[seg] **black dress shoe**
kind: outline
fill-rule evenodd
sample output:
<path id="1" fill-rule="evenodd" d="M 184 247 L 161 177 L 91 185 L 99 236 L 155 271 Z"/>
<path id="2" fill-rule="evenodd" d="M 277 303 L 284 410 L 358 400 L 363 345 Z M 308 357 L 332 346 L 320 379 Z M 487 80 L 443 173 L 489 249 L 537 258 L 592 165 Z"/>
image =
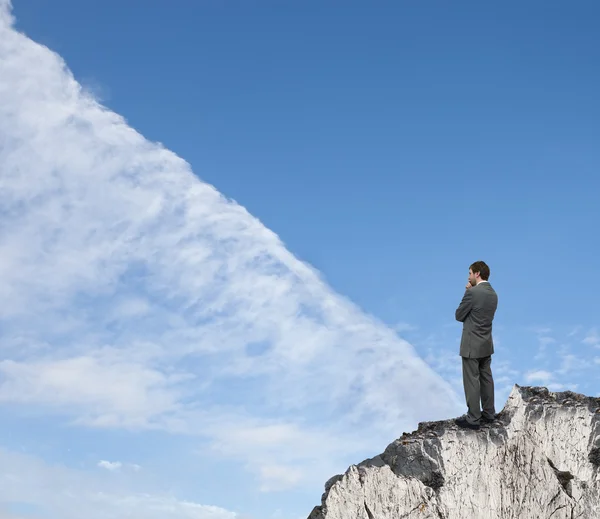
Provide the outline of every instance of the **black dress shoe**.
<path id="1" fill-rule="evenodd" d="M 480 429 L 480 425 L 468 422 L 465 416 L 461 416 L 460 418 L 455 419 L 455 424 L 462 428 L 466 428 L 474 430 L 476 430 Z"/>

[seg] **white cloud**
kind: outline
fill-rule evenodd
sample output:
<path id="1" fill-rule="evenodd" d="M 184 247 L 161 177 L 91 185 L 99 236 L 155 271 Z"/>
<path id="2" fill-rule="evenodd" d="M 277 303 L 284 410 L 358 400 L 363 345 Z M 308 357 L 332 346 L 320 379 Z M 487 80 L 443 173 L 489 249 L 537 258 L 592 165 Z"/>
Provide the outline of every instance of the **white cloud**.
<path id="1" fill-rule="evenodd" d="M 77 415 L 78 422 L 103 427 L 135 427 L 150 426 L 157 416 L 165 419 L 180 407 L 177 402 L 179 395 L 174 387 L 186 377 L 166 374 L 137 363 L 120 361 L 106 352 L 95 352 L 91 355 L 57 360 L 33 360 L 28 362 L 0 361 L 0 371 L 3 381 L 0 385 L 0 402 L 29 403 L 44 405 Z"/>
<path id="2" fill-rule="evenodd" d="M 137 317 L 145 315 L 150 311 L 150 307 L 149 302 L 141 298 L 137 298 L 126 298 L 116 305 L 114 312 L 114 320 L 117 320 L 125 318 Z"/>
<path id="3" fill-rule="evenodd" d="M 535 371 L 530 371 L 526 373 L 525 378 L 527 382 L 536 385 L 540 385 L 546 387 L 551 391 L 566 391 L 564 390 L 576 391 L 579 385 L 571 382 L 563 382 L 556 380 L 556 373 L 543 370 L 539 370 Z M 558 370 L 557 373 L 562 374 L 566 372 Z"/>
<path id="4" fill-rule="evenodd" d="M 365 441 L 392 440 L 401 430 L 414 428 L 418 421 L 451 417 L 463 405 L 450 386 L 417 356 L 412 346 L 374 318 L 331 290 L 316 271 L 292 256 L 278 237 L 240 206 L 194 176 L 188 164 L 158 144 L 148 142 L 119 116 L 100 106 L 73 78 L 60 57 L 11 28 L 6 10 L 0 11 L 0 286 L 3 296 L 0 306 L 4 359 L 0 364 L 0 402 L 65 416 L 73 423 L 87 426 L 137 429 L 160 428 L 168 432 L 207 435 L 215 449 L 240 460 L 258 476 L 262 489 L 274 488 L 276 479 L 288 486 L 322 474 L 314 469 L 315 453 L 334 462 L 366 448 Z M 261 433 L 273 439 L 273 445 L 263 444 Z M 259 354 L 249 347 L 259 344 Z M 239 448 L 248 440 L 251 448 Z"/>
<path id="5" fill-rule="evenodd" d="M 219 507 L 199 504 L 193 502 L 177 500 L 173 498 L 143 495 L 129 496 L 119 498 L 109 495 L 104 496 L 98 496 L 98 501 L 103 505 L 110 509 L 114 509 L 124 516 L 138 514 L 143 510 L 145 519 L 159 518 L 196 519 L 236 519 L 239 515 Z"/>
<path id="6" fill-rule="evenodd" d="M 569 374 L 575 372 L 580 372 L 588 369 L 592 366 L 587 358 L 582 358 L 572 353 L 566 352 L 561 355 L 561 363 L 560 368 L 556 371 L 562 375 Z"/>
<path id="7" fill-rule="evenodd" d="M 340 460 L 348 457 L 348 453 L 361 453 L 365 458 L 373 455 L 373 438 L 368 438 L 361 434 L 343 434 L 331 424 L 301 424 L 272 420 L 260 419 L 248 416 L 220 414 L 211 420 L 206 420 L 203 425 L 215 440 L 209 446 L 210 452 L 200 451 L 199 455 L 204 458 L 211 454 L 218 457 L 222 456 L 245 460 L 245 468 L 259 478 L 261 491 L 284 490 L 306 482 L 317 473 L 320 484 L 344 467 L 340 466 Z M 390 440 L 403 432 L 397 430 L 393 436 L 374 430 L 375 443 L 381 451 Z"/>
<path id="8" fill-rule="evenodd" d="M 116 471 L 122 468 L 122 463 L 120 462 L 112 462 L 104 460 L 101 460 L 98 464 L 99 467 L 104 468 L 110 471 Z"/>
<path id="9" fill-rule="evenodd" d="M 555 343 L 556 341 L 555 339 L 549 336 L 541 336 L 539 337 L 538 338 L 538 343 L 539 341 L 541 347 L 545 348 L 549 345 Z"/>
<path id="10" fill-rule="evenodd" d="M 547 385 L 549 390 L 554 392 L 565 391 L 577 391 L 579 386 L 578 384 L 570 383 L 564 383 L 554 382 Z"/>
<path id="11" fill-rule="evenodd" d="M 550 372 L 542 370 L 537 370 L 535 371 L 531 371 L 527 373 L 525 377 L 528 383 L 536 383 L 548 384 L 552 378 L 552 374 Z"/>
<path id="12" fill-rule="evenodd" d="M 600 334 L 599 334 L 597 329 L 594 328 L 588 332 L 582 341 L 584 344 L 589 345 L 595 347 L 599 347 L 600 345 Z"/>
<path id="13" fill-rule="evenodd" d="M 556 339 L 549 335 L 553 331 L 549 328 L 538 327 L 531 330 L 537 335 L 537 340 L 539 345 L 538 350 L 535 356 L 534 355 L 534 360 L 538 361 L 546 361 L 548 357 L 548 346 L 556 343 Z"/>
<path id="14" fill-rule="evenodd" d="M 586 379 L 586 374 L 594 365 L 594 360 L 589 356 L 590 350 L 582 346 L 586 341 L 575 338 L 582 326 L 576 327 L 562 327 L 554 332 L 554 336 L 546 335 L 552 330 L 542 329 L 533 330 L 536 334 L 540 345 L 537 354 L 533 357 L 537 365 L 535 369 L 529 370 L 524 377 L 526 382 L 545 386 L 552 391 L 570 390 L 574 391 L 580 386 L 584 392 L 588 389 L 589 385 Z M 587 336 L 587 343 L 593 343 L 595 330 L 591 330 Z M 552 344 L 552 354 L 548 355 L 547 345 Z M 574 378 L 579 383 L 573 383 Z"/>
<path id="15" fill-rule="evenodd" d="M 141 465 L 129 463 L 125 464 L 119 461 L 112 462 L 106 460 L 102 460 L 98 462 L 97 466 L 112 472 L 118 472 L 122 469 L 127 469 L 131 470 L 138 473 L 141 469 Z"/>

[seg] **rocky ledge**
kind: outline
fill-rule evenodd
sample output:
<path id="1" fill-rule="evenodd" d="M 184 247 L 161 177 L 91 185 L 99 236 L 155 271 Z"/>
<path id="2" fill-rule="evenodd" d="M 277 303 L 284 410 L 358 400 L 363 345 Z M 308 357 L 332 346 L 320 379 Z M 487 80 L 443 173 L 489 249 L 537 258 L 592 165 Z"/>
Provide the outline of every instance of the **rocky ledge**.
<path id="1" fill-rule="evenodd" d="M 550 519 L 600 518 L 600 399 L 571 392 L 551 392 L 542 387 L 523 387 L 515 385 L 504 407 L 495 421 L 476 430 L 458 428 L 452 420 L 419 423 L 417 431 L 404 434 L 388 446 L 383 453 L 351 467 L 344 474 L 335 476 L 326 482 L 321 505 L 314 508 L 308 519 Z"/>

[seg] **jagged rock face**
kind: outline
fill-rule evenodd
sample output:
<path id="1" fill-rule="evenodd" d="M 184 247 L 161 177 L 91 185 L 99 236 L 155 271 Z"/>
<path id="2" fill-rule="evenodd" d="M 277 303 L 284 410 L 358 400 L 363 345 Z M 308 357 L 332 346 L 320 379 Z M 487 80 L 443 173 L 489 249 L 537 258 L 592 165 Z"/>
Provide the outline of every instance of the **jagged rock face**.
<path id="1" fill-rule="evenodd" d="M 416 432 L 405 434 L 388 446 L 381 455 L 350 467 L 345 474 L 336 476 L 326 483 L 321 505 L 313 510 L 308 519 L 544 519 L 600 519 L 600 400 L 569 392 L 551 393 L 547 389 L 515 386 L 503 410 L 493 424 L 483 426 L 477 431 L 460 429 L 451 421 L 421 423 Z"/>

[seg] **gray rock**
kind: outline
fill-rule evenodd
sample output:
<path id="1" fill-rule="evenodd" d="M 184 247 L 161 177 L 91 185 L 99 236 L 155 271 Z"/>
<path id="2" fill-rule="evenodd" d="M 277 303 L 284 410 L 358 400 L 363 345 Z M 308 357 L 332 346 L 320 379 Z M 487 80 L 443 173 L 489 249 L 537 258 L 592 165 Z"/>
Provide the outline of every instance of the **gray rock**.
<path id="1" fill-rule="evenodd" d="M 478 431 L 459 429 L 452 420 L 420 423 L 417 430 L 394 441 L 379 455 L 352 466 L 345 473 L 333 477 L 327 482 L 321 505 L 314 508 L 308 519 L 595 519 L 600 518 L 600 399 L 571 392 L 554 393 L 539 387 L 522 387 L 515 385 L 503 410 L 492 424 L 483 425 Z"/>

